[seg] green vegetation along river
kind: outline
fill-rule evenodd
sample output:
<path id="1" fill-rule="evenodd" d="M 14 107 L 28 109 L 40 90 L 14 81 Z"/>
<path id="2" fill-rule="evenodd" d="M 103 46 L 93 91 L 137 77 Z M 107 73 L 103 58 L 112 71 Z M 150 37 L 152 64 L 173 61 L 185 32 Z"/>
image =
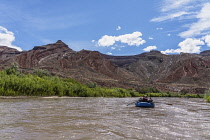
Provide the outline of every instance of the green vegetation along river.
<path id="1" fill-rule="evenodd" d="M 16 69 L 18 68 L 14 66 L 0 72 L 0 96 L 26 96 L 35 96 L 39 97 L 44 96 L 54 96 L 85 97 L 137 97 L 146 95 L 153 97 L 182 97 L 199 98 L 203 98 L 203 95 L 196 94 L 180 93 L 169 93 L 171 92 L 164 93 L 153 87 L 136 87 L 135 89 L 131 88 L 126 89 L 115 87 L 110 88 L 97 86 L 97 84 L 92 82 L 84 84 L 80 83 L 73 79 L 67 78 L 63 78 L 56 76 L 50 75 L 48 71 L 40 70 L 34 70 L 33 74 L 25 74 Z M 207 99 L 210 94 L 206 94 Z"/>
<path id="2" fill-rule="evenodd" d="M 190 140 L 210 140 L 210 105 L 200 98 L 153 98 L 156 103 L 156 108 L 137 108 L 133 105 L 125 106 L 128 104 L 138 99 L 136 98 L 87 98 L 78 97 L 76 98 L 47 98 L 35 98 L 13 99 L 0 99 L 0 139 L 7 140 L 37 139 L 46 140 L 56 140 L 60 139 L 64 140 L 75 139 L 94 139 L 98 140 L 107 139 L 129 139 L 156 140 L 154 139 L 169 140 L 181 139 Z"/>

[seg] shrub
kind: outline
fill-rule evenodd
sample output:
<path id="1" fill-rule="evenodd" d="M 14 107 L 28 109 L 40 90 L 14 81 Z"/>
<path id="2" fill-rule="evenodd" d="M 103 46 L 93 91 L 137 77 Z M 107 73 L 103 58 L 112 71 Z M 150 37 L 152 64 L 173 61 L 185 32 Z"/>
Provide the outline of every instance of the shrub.
<path id="1" fill-rule="evenodd" d="M 37 75 L 38 77 L 51 76 L 51 73 L 50 75 L 49 71 L 41 69 L 36 69 L 35 71 L 34 69 L 33 75 Z"/>
<path id="2" fill-rule="evenodd" d="M 210 95 L 207 99 L 207 102 L 210 102 Z"/>
<path id="3" fill-rule="evenodd" d="M 205 98 L 207 102 L 210 102 L 210 89 L 206 91 L 204 95 L 204 100 Z"/>
<path id="4" fill-rule="evenodd" d="M 90 88 L 96 88 L 97 86 L 97 84 L 95 83 L 86 83 L 86 86 Z"/>
<path id="5" fill-rule="evenodd" d="M 160 93 L 160 92 L 157 88 L 153 87 L 143 87 L 141 88 L 137 88 L 136 91 L 142 94 L 151 93 Z"/>
<path id="6" fill-rule="evenodd" d="M 8 68 L 5 69 L 6 74 L 9 75 L 15 75 L 19 74 L 18 67 L 18 65 L 16 64 L 12 64 L 12 66 Z"/>

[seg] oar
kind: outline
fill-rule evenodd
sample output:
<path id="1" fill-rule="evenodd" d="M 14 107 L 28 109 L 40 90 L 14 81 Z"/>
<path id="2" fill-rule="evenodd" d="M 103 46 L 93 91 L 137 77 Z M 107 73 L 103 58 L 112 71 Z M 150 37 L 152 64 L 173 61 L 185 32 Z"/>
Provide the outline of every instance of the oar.
<path id="1" fill-rule="evenodd" d="M 127 106 L 137 102 L 136 100 L 135 102 L 134 102 L 127 104 Z"/>

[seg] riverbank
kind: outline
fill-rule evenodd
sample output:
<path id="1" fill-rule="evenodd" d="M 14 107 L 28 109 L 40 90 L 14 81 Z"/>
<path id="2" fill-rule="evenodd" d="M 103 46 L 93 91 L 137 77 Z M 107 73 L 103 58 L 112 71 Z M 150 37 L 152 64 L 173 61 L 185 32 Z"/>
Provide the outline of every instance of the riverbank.
<path id="1" fill-rule="evenodd" d="M 50 99 L 54 99 L 69 98 L 74 98 L 72 99 L 77 98 L 86 98 L 84 97 L 76 97 L 62 96 L 44 96 L 46 97 L 38 96 L 0 96 L 0 99 L 26 99 L 37 98 Z"/>
<path id="2" fill-rule="evenodd" d="M 0 96 L 0 99 L 21 99 L 34 98 L 38 98 L 38 96 Z"/>
<path id="3" fill-rule="evenodd" d="M 39 97 L 48 97 L 46 98 L 53 97 L 122 97 L 120 98 L 129 97 L 141 97 L 145 95 L 149 97 L 174 97 L 197 98 L 203 98 L 203 95 L 199 94 L 180 93 L 176 93 L 168 92 L 165 93 L 153 87 L 141 87 L 131 88 L 125 89 L 117 87 L 108 88 L 99 86 L 95 83 L 89 83 L 83 84 L 73 79 L 68 78 L 64 78 L 53 76 L 42 71 L 36 71 L 32 74 L 25 74 L 21 73 L 13 67 L 6 70 L 0 72 L 0 94 L 1 98 L 21 98 L 34 97 L 32 98 Z"/>
<path id="4" fill-rule="evenodd" d="M 146 95 L 148 97 L 162 97 L 177 98 L 177 97 L 180 98 L 204 98 L 204 95 L 190 94 L 183 95 L 178 93 L 169 93 L 171 94 L 165 93 L 148 93 L 144 94 L 139 94 L 139 96 L 125 96 L 128 97 L 133 98 L 138 97 L 142 97 Z M 0 99 L 20 99 L 35 98 L 47 98 L 45 99 L 50 98 L 48 99 L 53 98 L 84 98 L 84 96 L 74 96 L 76 97 L 72 96 L 20 96 L 16 95 L 18 96 L 0 96 Z M 96 97 L 94 96 L 87 96 L 90 97 Z M 97 96 L 100 97 L 105 97 L 103 96 Z M 114 97 L 116 96 L 112 96 L 110 97 Z M 117 95 L 116 97 L 118 97 Z"/>

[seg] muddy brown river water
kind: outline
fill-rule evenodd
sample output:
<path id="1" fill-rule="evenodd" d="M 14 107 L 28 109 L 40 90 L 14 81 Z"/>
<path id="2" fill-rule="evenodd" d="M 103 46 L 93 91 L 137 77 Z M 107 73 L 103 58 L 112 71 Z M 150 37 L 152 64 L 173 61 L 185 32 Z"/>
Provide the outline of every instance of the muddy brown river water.
<path id="1" fill-rule="evenodd" d="M 168 98 L 152 98 L 156 103 L 156 108 L 138 108 L 133 105 L 126 106 L 130 103 L 138 99 L 139 98 L 27 98 L 25 99 L 0 99 L 0 140 L 69 140 L 73 139 L 78 140 L 116 140 L 126 139 L 131 140 L 206 140 L 210 140 L 210 104 L 206 103 L 202 99 Z"/>

